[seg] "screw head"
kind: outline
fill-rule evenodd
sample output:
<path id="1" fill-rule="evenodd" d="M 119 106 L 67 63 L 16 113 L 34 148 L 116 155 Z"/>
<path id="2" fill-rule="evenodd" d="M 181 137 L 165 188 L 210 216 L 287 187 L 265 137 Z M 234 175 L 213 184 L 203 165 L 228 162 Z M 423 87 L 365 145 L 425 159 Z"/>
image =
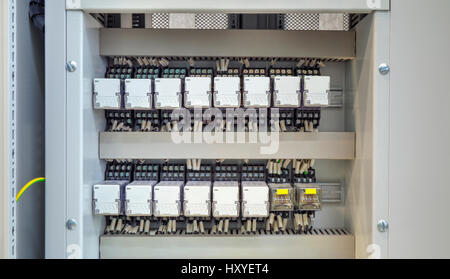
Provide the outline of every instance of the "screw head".
<path id="1" fill-rule="evenodd" d="M 384 63 L 383 63 L 379 65 L 379 72 L 384 75 L 388 74 L 390 71 L 390 66 Z"/>
<path id="2" fill-rule="evenodd" d="M 70 61 L 66 63 L 66 67 L 67 71 L 71 72 L 75 72 L 77 69 L 77 63 L 74 61 Z"/>
<path id="3" fill-rule="evenodd" d="M 66 226 L 67 229 L 72 231 L 73 229 L 74 231 L 77 225 L 77 221 L 73 219 L 69 219 L 68 221 L 67 219 Z"/>
<path id="4" fill-rule="evenodd" d="M 388 222 L 385 220 L 380 220 L 377 224 L 377 228 L 379 232 L 386 232 L 388 230 L 389 226 Z"/>

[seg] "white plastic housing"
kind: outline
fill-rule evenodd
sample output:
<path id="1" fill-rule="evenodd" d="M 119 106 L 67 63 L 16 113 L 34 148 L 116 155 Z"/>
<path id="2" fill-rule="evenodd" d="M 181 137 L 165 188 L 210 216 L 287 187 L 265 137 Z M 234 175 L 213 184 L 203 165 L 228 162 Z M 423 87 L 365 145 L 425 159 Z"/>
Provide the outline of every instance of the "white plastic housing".
<path id="1" fill-rule="evenodd" d="M 240 77 L 216 77 L 214 80 L 214 107 L 240 107 L 241 102 L 240 83 Z"/>
<path id="2" fill-rule="evenodd" d="M 244 77 L 244 107 L 270 107 L 270 77 Z"/>
<path id="3" fill-rule="evenodd" d="M 125 186 L 125 215 L 130 216 L 152 216 L 152 205 L 153 207 L 152 198 L 153 187 L 157 182 L 155 181 L 135 181 Z"/>
<path id="4" fill-rule="evenodd" d="M 163 181 L 154 186 L 154 216 L 159 217 L 177 217 L 181 215 L 181 195 L 182 187 L 184 183 L 181 181 Z"/>
<path id="5" fill-rule="evenodd" d="M 115 216 L 120 215 L 121 211 L 121 194 L 122 188 L 129 182 L 125 181 L 104 181 L 99 183 L 98 183 L 93 186 L 93 207 L 95 215 L 108 215 Z"/>
<path id="6" fill-rule="evenodd" d="M 213 204 L 212 208 L 213 212 L 213 216 L 217 218 L 232 217 L 239 217 L 239 185 L 237 181 L 218 181 L 214 182 L 213 189 Z"/>
<path id="7" fill-rule="evenodd" d="M 329 76 L 304 76 L 304 89 L 303 96 L 304 98 L 303 105 L 307 107 L 325 107 L 329 105 L 330 78 Z"/>
<path id="8" fill-rule="evenodd" d="M 211 182 L 205 181 L 192 181 L 187 183 L 184 187 L 184 204 L 184 215 L 187 217 L 210 217 L 211 213 Z"/>
<path id="9" fill-rule="evenodd" d="M 94 80 L 94 89 L 93 100 L 95 109 L 121 109 L 121 79 L 111 79 L 99 78 Z"/>
<path id="10" fill-rule="evenodd" d="M 177 78 L 155 78 L 155 92 L 154 97 L 155 101 L 155 109 L 173 109 L 180 108 L 182 105 L 181 98 L 182 100 L 181 89 L 181 79 Z"/>
<path id="11" fill-rule="evenodd" d="M 269 188 L 267 184 L 262 181 L 244 181 L 241 183 L 242 191 L 242 216 L 248 218 L 267 217 L 269 214 Z"/>
<path id="12" fill-rule="evenodd" d="M 151 79 L 125 79 L 125 96 L 124 94 L 125 101 L 125 108 L 130 109 L 152 109 L 152 84 Z"/>
<path id="13" fill-rule="evenodd" d="M 211 96 L 212 86 L 212 77 L 185 77 L 185 99 L 184 103 L 186 108 L 205 107 L 211 107 L 212 95 Z"/>
<path id="14" fill-rule="evenodd" d="M 274 95 L 273 93 L 274 105 L 276 107 L 299 107 L 301 103 L 300 92 L 300 85 L 301 81 L 300 77 L 294 76 L 275 76 L 274 79 Z"/>

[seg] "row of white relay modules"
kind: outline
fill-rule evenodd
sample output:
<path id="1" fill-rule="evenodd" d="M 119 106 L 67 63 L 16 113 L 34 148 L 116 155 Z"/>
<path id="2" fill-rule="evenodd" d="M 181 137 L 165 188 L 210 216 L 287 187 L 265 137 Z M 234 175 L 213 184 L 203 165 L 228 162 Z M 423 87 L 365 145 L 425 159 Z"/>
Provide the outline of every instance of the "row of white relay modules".
<path id="1" fill-rule="evenodd" d="M 270 77 L 247 77 L 243 78 L 243 90 L 241 94 L 241 77 L 235 77 L 188 77 L 184 78 L 184 94 L 182 89 L 183 79 L 177 78 L 156 78 L 153 84 L 152 79 L 125 79 L 123 86 L 121 79 L 94 79 L 94 109 L 153 109 L 175 109 L 183 107 L 190 108 L 207 108 L 212 106 L 220 108 L 252 107 L 271 107 L 272 98 L 274 107 L 325 107 L 330 104 L 330 76 L 303 76 L 303 90 L 301 89 L 302 77 L 298 76 L 273 76 L 273 94 L 272 94 Z"/>
<path id="2" fill-rule="evenodd" d="M 117 216 L 121 215 L 132 216 L 177 217 L 183 216 L 192 217 L 238 218 L 242 209 L 241 218 L 255 218 L 268 217 L 270 212 L 287 212 L 296 210 L 305 211 L 321 210 L 321 187 L 316 184 L 301 183 L 292 185 L 288 183 L 266 183 L 262 181 L 216 181 L 212 183 L 208 181 L 192 181 L 185 183 L 181 181 L 135 181 L 130 183 L 126 181 L 104 181 L 93 186 L 93 201 L 94 215 Z"/>

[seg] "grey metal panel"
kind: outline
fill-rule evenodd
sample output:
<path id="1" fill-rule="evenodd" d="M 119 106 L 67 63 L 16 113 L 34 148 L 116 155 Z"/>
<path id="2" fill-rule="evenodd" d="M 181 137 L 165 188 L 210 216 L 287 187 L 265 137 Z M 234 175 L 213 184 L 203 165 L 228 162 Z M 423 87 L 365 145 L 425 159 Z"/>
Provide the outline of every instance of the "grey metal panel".
<path id="1" fill-rule="evenodd" d="M 158 0 L 129 0 L 125 1 L 117 0 L 67 0 L 67 9 L 81 9 L 88 12 L 150 12 L 154 13 L 161 12 L 184 13 L 269 13 L 285 13 L 314 12 L 351 12 L 355 13 L 362 12 L 369 12 L 373 10 L 389 10 L 389 0 L 342 0 L 338 1 L 332 0 L 285 0 L 281 1 L 259 0 L 246 0 L 244 4 L 241 0 L 215 1 L 213 6 L 209 0 L 193 0 L 189 1 L 169 0 L 162 1 Z"/>
<path id="2" fill-rule="evenodd" d="M 272 30 L 187 30 L 165 29 L 102 29 L 100 33 L 101 47 L 100 54 L 107 56 L 198 56 L 221 57 L 312 57 L 317 58 L 350 59 L 355 57 L 355 33 L 348 31 L 294 31 Z"/>
<path id="3" fill-rule="evenodd" d="M 0 258 L 16 258 L 16 203 L 15 199 L 16 185 L 16 159 L 15 155 L 16 149 L 16 138 L 15 134 L 16 128 L 16 55 L 16 0 L 9 0 L 0 2 L 0 92 L 2 92 L 0 99 L 1 112 L 0 123 L 0 206 Z"/>
<path id="4" fill-rule="evenodd" d="M 347 68 L 346 109 L 346 128 L 351 131 L 356 131 L 356 156 L 354 161 L 350 162 L 346 177 L 347 192 L 346 197 L 346 227 L 350 228 L 356 236 L 356 257 L 360 258 L 375 257 L 387 257 L 387 234 L 383 234 L 377 231 L 376 224 L 380 218 L 387 218 L 387 210 L 388 192 L 387 188 L 388 162 L 388 147 L 389 125 L 388 117 L 389 99 L 389 76 L 382 76 L 378 71 L 378 65 L 389 60 L 388 45 L 389 23 L 389 12 L 374 12 L 362 20 L 356 27 L 357 39 L 356 46 L 357 58 L 349 63 Z"/>
<path id="5" fill-rule="evenodd" d="M 280 148 L 266 154 L 261 149 L 270 145 L 259 141 L 250 141 L 249 138 L 258 138 L 258 133 L 234 133 L 234 143 L 226 143 L 226 133 L 223 134 L 223 143 L 195 143 L 196 133 L 187 133 L 191 143 L 178 143 L 172 139 L 172 133 L 112 132 L 101 132 L 100 137 L 100 159 L 179 159 L 183 158 L 222 159 L 247 159 L 300 158 L 323 159 L 355 159 L 355 133 L 350 132 L 344 133 L 335 132 L 325 133 L 280 133 L 279 138 L 275 137 L 272 143 Z M 246 140 L 238 143 L 238 138 L 242 136 Z"/>
<path id="6" fill-rule="evenodd" d="M 67 146 L 71 146 L 67 151 L 67 217 L 76 220 L 78 224 L 73 230 L 68 230 L 66 234 L 67 238 L 67 258 L 98 258 L 99 253 L 98 238 L 102 230 L 102 224 L 103 218 L 93 215 L 91 206 L 92 196 L 92 185 L 103 179 L 102 161 L 98 159 L 98 131 L 104 128 L 104 115 L 99 111 L 94 110 L 92 106 L 92 80 L 97 77 L 103 76 L 106 63 L 98 53 L 99 47 L 98 32 L 99 24 L 88 15 L 80 11 L 68 11 L 67 16 L 67 23 L 70 27 L 67 34 L 67 61 L 77 61 L 78 69 L 67 74 L 67 103 L 72 105 L 67 107 Z"/>
<path id="7" fill-rule="evenodd" d="M 17 84 L 16 105 L 16 143 L 17 149 L 16 153 L 17 191 L 31 179 L 45 176 L 44 163 L 45 132 L 44 105 L 44 34 L 31 23 L 28 13 L 29 1 L 16 1 L 17 14 L 16 29 L 17 42 L 16 77 Z M 17 227 L 16 231 L 17 245 L 17 258 L 44 258 L 44 251 L 45 183 L 38 183 L 28 189 L 17 204 Z"/>
<path id="8" fill-rule="evenodd" d="M 308 258 L 354 258 L 354 235 L 267 235 L 255 236 L 250 236 L 134 236 L 101 236 L 100 241 L 100 258 L 104 259 L 121 258 L 137 258 L 160 259 L 181 258 L 186 259 L 190 258 L 213 259 L 225 258 L 234 259 L 256 259 L 279 258 L 293 259 Z"/>
<path id="9" fill-rule="evenodd" d="M 45 166 L 46 171 L 45 212 L 45 254 L 46 258 L 65 258 L 66 254 L 66 231 L 65 227 L 66 215 L 66 154 L 67 150 L 66 139 L 66 109 L 67 105 L 66 92 L 66 72 L 65 68 L 66 56 L 66 23 L 65 2 L 58 0 L 48 0 L 46 3 L 46 38 L 45 61 L 46 76 L 45 87 L 45 105 L 46 109 L 45 114 L 46 124 L 45 139 L 45 155 L 46 159 Z"/>
<path id="10" fill-rule="evenodd" d="M 413 0 L 392 0 L 391 25 L 391 65 L 390 128 L 389 217 L 390 221 L 389 244 L 389 258 L 450 258 L 450 221 L 449 217 L 450 207 L 449 199 L 450 195 L 449 178 L 450 154 L 450 127 L 449 123 L 450 115 L 449 105 L 450 101 L 449 87 L 450 41 L 449 31 L 450 21 L 450 1 L 446 0 L 427 1 Z M 429 61 L 435 61 L 432 71 L 423 70 L 429 67 Z M 418 164 L 423 164 L 426 169 L 418 168 Z M 430 174 L 424 174 L 424 169 L 430 170 Z"/>

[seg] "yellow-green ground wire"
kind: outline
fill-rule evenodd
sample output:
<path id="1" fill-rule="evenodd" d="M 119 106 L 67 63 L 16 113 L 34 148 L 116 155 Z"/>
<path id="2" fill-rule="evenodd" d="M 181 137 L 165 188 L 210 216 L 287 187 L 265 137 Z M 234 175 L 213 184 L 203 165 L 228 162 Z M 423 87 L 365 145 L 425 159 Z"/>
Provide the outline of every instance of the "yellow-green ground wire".
<path id="1" fill-rule="evenodd" d="M 41 177 L 40 178 L 36 178 L 30 181 L 24 186 L 22 188 L 19 192 L 16 197 L 16 202 L 18 201 L 23 194 L 29 187 L 38 182 L 45 181 L 45 178 Z"/>

